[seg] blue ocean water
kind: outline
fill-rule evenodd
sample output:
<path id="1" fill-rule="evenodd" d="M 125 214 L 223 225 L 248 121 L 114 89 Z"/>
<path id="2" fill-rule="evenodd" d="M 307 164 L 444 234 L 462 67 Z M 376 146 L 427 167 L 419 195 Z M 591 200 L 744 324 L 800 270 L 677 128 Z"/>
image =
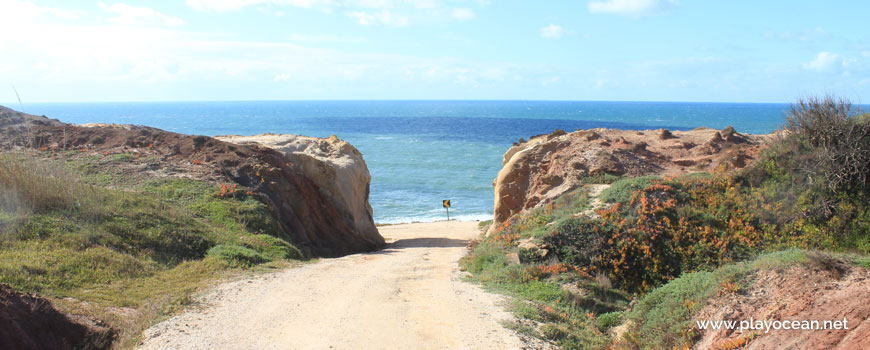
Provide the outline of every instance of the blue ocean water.
<path id="1" fill-rule="evenodd" d="M 147 125 L 179 133 L 208 135 L 286 133 L 323 137 L 334 134 L 356 146 L 363 154 L 372 175 L 371 200 L 376 223 L 442 220 L 446 216 L 440 202 L 445 198 L 452 201 L 451 218 L 470 220 L 491 219 L 493 203 L 492 182 L 501 166 L 502 156 L 515 140 L 560 129 L 568 131 L 584 128 L 655 129 L 687 130 L 702 126 L 721 128 L 731 125 L 741 132 L 766 133 L 775 130 L 784 120 L 787 104 L 557 101 L 254 101 L 248 102 L 49 103 L 24 105 L 26 112 L 58 119 L 70 123 L 123 123 Z"/>

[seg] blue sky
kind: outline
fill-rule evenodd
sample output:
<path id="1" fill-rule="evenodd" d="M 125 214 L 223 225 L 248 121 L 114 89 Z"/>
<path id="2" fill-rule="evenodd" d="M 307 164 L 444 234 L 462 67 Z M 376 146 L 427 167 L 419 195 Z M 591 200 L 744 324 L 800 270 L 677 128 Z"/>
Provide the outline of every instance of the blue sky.
<path id="1" fill-rule="evenodd" d="M 229 100 L 370 99 L 478 99 L 791 102 L 804 95 L 834 93 L 864 103 L 870 94 L 870 26 L 865 25 L 870 1 L 800 1 L 608 0 L 582 1 L 414 0 L 322 0 L 38 1 L 0 0 L 0 101 L 15 101 L 14 86 L 26 102 Z"/>

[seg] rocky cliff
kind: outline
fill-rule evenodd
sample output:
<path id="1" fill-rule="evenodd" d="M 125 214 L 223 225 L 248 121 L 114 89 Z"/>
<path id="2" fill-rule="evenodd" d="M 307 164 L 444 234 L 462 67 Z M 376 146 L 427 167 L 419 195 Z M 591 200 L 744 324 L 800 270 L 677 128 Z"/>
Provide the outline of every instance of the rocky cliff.
<path id="1" fill-rule="evenodd" d="M 328 138 L 319 138 L 291 135 L 264 134 L 252 136 L 219 136 L 215 139 L 241 145 L 254 145 L 267 147 L 278 151 L 319 187 L 321 193 L 338 208 L 347 224 L 355 228 L 359 239 L 381 246 L 384 242 L 373 222 L 372 209 L 368 201 L 371 177 L 362 155 L 355 147 L 333 135 Z"/>
<path id="2" fill-rule="evenodd" d="M 285 237 L 309 256 L 336 256 L 378 249 L 385 243 L 373 224 L 368 198 L 369 174 L 361 155 L 353 146 L 336 138 L 323 139 L 292 137 L 292 141 L 261 144 L 250 139 L 236 144 L 205 136 L 183 135 L 145 126 L 92 124 L 84 126 L 71 125 L 43 117 L 33 116 L 0 107 L 0 148 L 80 151 L 96 154 L 113 154 L 136 155 L 119 170 L 131 176 L 167 177 L 172 176 L 198 178 L 216 183 L 234 183 L 249 189 L 271 208 L 281 227 L 277 235 Z"/>
<path id="3" fill-rule="evenodd" d="M 712 170 L 723 166 L 731 169 L 745 167 L 758 153 L 761 146 L 772 135 L 751 135 L 741 134 L 730 127 L 722 130 L 703 128 L 687 131 L 670 131 L 665 129 L 638 131 L 607 129 L 580 130 L 569 133 L 559 130 L 547 135 L 536 136 L 527 141 L 521 140 L 504 154 L 503 166 L 494 182 L 494 227 L 517 213 L 549 201 L 582 185 L 583 179 L 588 176 L 605 174 L 634 176 L 654 174 L 672 176 L 698 171 Z"/>

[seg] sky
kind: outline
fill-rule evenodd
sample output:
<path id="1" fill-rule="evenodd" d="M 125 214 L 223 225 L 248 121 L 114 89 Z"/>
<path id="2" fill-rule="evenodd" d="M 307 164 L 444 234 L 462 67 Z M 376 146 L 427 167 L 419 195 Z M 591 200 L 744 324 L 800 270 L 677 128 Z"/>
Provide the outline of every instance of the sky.
<path id="1" fill-rule="evenodd" d="M 831 93 L 865 104 L 870 97 L 870 26 L 865 25 L 870 1 L 831 1 L 584 0 L 214 0 L 140 1 L 0 0 L 0 101 L 16 101 L 16 90 L 23 102 L 271 100 L 421 99 L 498 100 L 582 100 L 739 102 L 791 102 L 801 97 Z"/>

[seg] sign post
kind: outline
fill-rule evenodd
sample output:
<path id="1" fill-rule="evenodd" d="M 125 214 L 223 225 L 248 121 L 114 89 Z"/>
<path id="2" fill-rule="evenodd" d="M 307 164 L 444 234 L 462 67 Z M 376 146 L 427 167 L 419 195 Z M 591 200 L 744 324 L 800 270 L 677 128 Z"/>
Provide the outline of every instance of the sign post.
<path id="1" fill-rule="evenodd" d="M 443 200 L 442 202 L 442 206 L 446 209 L 447 215 L 447 221 L 449 221 L 449 209 L 451 205 L 449 198 L 448 200 Z"/>

